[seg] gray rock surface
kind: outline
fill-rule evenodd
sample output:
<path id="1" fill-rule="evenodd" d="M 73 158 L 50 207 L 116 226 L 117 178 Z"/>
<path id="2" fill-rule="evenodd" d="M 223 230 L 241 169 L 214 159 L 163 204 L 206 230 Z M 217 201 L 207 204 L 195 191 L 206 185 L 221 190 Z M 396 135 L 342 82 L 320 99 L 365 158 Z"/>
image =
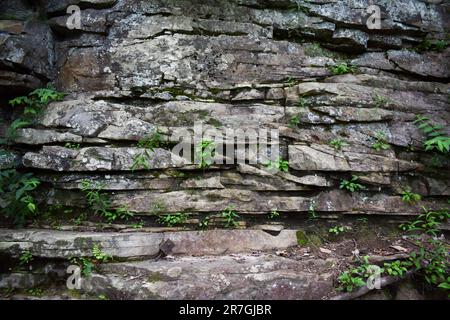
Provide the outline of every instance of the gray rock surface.
<path id="1" fill-rule="evenodd" d="M 169 240 L 173 242 L 174 246 L 170 253 L 174 255 L 191 255 L 195 256 L 229 254 L 234 253 L 275 249 L 285 249 L 297 244 L 296 230 L 282 230 L 276 237 L 261 230 L 218 230 L 151 233 L 144 232 L 124 233 L 78 232 L 30 229 L 24 230 L 16 230 L 2 229 L 0 236 L 0 252 L 17 257 L 25 250 L 30 251 L 34 257 L 54 259 L 67 259 L 73 257 L 93 257 L 92 248 L 97 244 L 103 252 L 115 258 L 124 259 L 133 259 L 145 257 L 156 257 L 160 251 L 160 247 L 164 242 Z"/>

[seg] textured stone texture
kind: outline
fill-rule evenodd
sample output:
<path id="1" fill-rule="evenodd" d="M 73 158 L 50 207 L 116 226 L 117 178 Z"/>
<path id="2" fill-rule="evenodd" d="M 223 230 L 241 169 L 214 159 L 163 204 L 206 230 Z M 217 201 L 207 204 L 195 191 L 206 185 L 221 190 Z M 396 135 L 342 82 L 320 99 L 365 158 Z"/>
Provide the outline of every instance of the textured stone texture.
<path id="1" fill-rule="evenodd" d="M 51 82 L 68 96 L 62 101 L 49 104 L 30 126 L 19 129 L 10 153 L 0 152 L 0 169 L 17 168 L 35 173 L 43 183 L 35 195 L 43 204 L 71 206 L 76 212 L 88 210 L 81 183 L 85 178 L 102 185 L 114 209 L 126 207 L 136 214 L 133 222 L 143 220 L 159 233 L 113 232 L 0 231 L 0 251 L 16 257 L 27 248 L 39 257 L 67 259 L 72 256 L 90 256 L 93 242 L 99 242 L 107 253 L 123 259 L 157 255 L 164 240 L 172 240 L 177 258 L 160 261 L 149 260 L 106 265 L 93 275 L 93 287 L 84 288 L 95 295 L 107 293 L 116 298 L 203 298 L 320 299 L 329 293 L 333 285 L 328 262 L 314 259 L 312 272 L 294 260 L 265 254 L 253 257 L 248 252 L 295 246 L 296 238 L 289 219 L 302 219 L 312 212 L 326 218 L 353 215 L 380 215 L 387 219 L 418 215 L 422 206 L 431 209 L 447 208 L 450 191 L 450 162 L 447 156 L 437 157 L 423 151 L 424 135 L 413 122 L 418 113 L 449 129 L 450 48 L 439 51 L 415 50 L 426 39 L 446 39 L 450 29 L 448 6 L 444 1 L 401 0 L 380 2 L 382 21 L 380 30 L 366 28 L 367 8 L 373 0 L 338 1 L 250 0 L 211 1 L 173 0 L 51 0 L 42 2 L 3 0 L 0 12 L 0 102 L 6 106 L 8 100 Z M 266 169 L 268 151 L 264 150 L 254 163 L 222 163 L 203 169 L 171 150 L 176 143 L 194 132 L 194 123 L 201 123 L 210 136 L 223 137 L 228 129 L 248 130 L 278 130 L 280 138 L 280 157 L 289 161 L 289 172 L 276 172 Z M 244 228 L 258 219 L 259 229 L 174 232 L 155 228 L 157 215 L 182 212 L 188 215 L 187 229 L 194 227 L 204 216 L 221 219 L 222 211 L 231 205 L 240 215 L 239 228 Z M 135 157 L 143 152 L 136 142 L 159 131 L 165 144 L 149 152 L 149 170 L 131 170 Z M 43 283 L 43 278 L 14 273 L 0 277 L 0 285 L 25 288 Z M 80 30 L 68 30 L 66 9 L 69 4 L 81 5 L 82 26 Z M 339 188 L 340 182 L 356 174 L 365 190 L 352 193 Z M 346 61 L 356 67 L 353 73 L 334 76 L 329 67 Z M 412 205 L 401 201 L 401 193 L 407 189 L 422 195 L 422 200 Z M 384 133 L 389 149 L 376 151 L 373 147 L 379 133 Z M 275 225 L 262 220 L 274 209 L 282 214 Z M 9 123 L 19 110 L 3 108 L 1 116 Z M 416 296 L 409 288 L 400 288 L 396 298 Z M 349 143 L 338 151 L 329 144 L 335 138 Z M 91 231 L 100 217 L 89 216 Z M 216 257 L 183 257 L 187 255 L 220 255 Z M 235 151 L 228 159 L 238 158 Z M 187 145 L 194 152 L 193 141 Z"/>
<path id="2" fill-rule="evenodd" d="M 147 215 L 153 202 L 160 200 L 165 203 L 167 211 L 220 212 L 233 203 L 241 213 L 262 213 L 276 209 L 288 212 L 305 212 L 313 202 L 319 211 L 344 213 L 363 212 L 417 214 L 415 207 L 402 205 L 395 211 L 390 205 L 406 187 L 418 190 L 423 196 L 439 197 L 429 202 L 437 204 L 445 202 L 439 198 L 448 194 L 448 160 L 442 159 L 439 174 L 425 169 L 432 157 L 420 152 L 425 137 L 413 123 L 416 114 L 426 115 L 437 123 L 448 125 L 450 117 L 448 98 L 450 87 L 445 82 L 449 77 L 448 48 L 440 52 L 414 52 L 414 47 L 426 38 L 441 38 L 449 25 L 444 5 L 412 0 L 382 4 L 383 18 L 381 30 L 367 30 L 364 8 L 370 1 L 322 2 L 300 2 L 301 11 L 292 10 L 293 1 L 234 1 L 194 4 L 187 0 L 173 4 L 169 1 L 152 2 L 122 0 L 118 1 L 77 1 L 83 6 L 81 30 L 67 30 L 64 10 L 69 2 L 49 1 L 44 9 L 52 15 L 48 25 L 30 19 L 41 14 L 37 6 L 22 3 L 14 4 L 20 18 L 1 20 L 0 88 L 26 88 L 39 87 L 44 79 L 53 79 L 60 90 L 71 93 L 64 101 L 50 104 L 32 127 L 19 130 L 15 142 L 34 148 L 29 151 L 23 149 L 22 163 L 26 168 L 44 170 L 39 177 L 50 185 L 47 202 L 78 206 L 83 203 L 77 194 L 82 178 L 98 181 L 111 193 L 115 207 L 125 204 L 137 212 Z M 216 165 L 200 173 L 190 161 L 170 152 L 173 145 L 192 132 L 194 123 L 202 123 L 204 129 L 216 136 L 224 136 L 227 129 L 278 129 L 281 137 L 281 157 L 289 161 L 290 172 L 269 172 L 263 168 L 267 160 L 260 154 L 256 164 Z M 149 160 L 150 172 L 141 171 L 130 174 L 133 159 L 143 151 L 135 146 L 137 141 L 158 131 L 171 145 L 154 150 Z M 360 199 L 362 195 L 337 192 L 340 180 L 348 177 L 356 173 L 372 192 L 381 187 L 377 196 L 383 205 L 374 208 Z M 328 67 L 348 57 L 359 69 L 353 74 L 333 76 Z M 372 148 L 378 132 L 383 132 L 390 146 L 388 150 L 376 151 Z M 338 151 L 328 145 L 335 138 L 346 140 L 348 145 Z M 295 36 L 306 37 L 308 43 L 297 43 Z M 66 143 L 80 144 L 80 148 L 66 148 Z M 39 34 L 30 40 L 30 29 Z M 298 118 L 298 125 L 290 125 L 293 118 Z M 71 197 L 60 196 L 70 189 Z M 340 52 L 352 52 L 351 58 Z M 308 42 L 319 41 L 323 47 Z"/>
<path id="3" fill-rule="evenodd" d="M 236 253 L 254 250 L 285 249 L 297 244 L 296 230 L 282 230 L 276 237 L 260 230 L 220 230 L 150 233 L 141 232 L 127 233 L 92 233 L 46 230 L 12 230 L 2 229 L 0 236 L 0 253 L 18 256 L 25 250 L 29 250 L 35 257 L 57 259 L 76 257 L 91 257 L 93 245 L 101 246 L 103 252 L 116 258 L 123 258 L 156 257 L 160 251 L 160 247 L 167 239 L 174 243 L 171 255 L 217 255 L 225 253 Z"/>

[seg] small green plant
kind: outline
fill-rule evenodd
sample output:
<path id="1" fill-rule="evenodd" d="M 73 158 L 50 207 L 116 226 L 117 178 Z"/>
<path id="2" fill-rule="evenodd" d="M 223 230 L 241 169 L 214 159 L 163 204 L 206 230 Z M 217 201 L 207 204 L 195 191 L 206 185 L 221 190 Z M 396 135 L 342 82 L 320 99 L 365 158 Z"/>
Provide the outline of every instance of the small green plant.
<path id="1" fill-rule="evenodd" d="M 408 270 L 406 266 L 408 265 L 401 261 L 397 260 L 396 261 L 389 263 L 384 263 L 384 269 L 386 273 L 390 276 L 397 276 L 402 277 Z"/>
<path id="2" fill-rule="evenodd" d="M 37 297 L 41 297 L 43 295 L 44 291 L 43 289 L 39 288 L 30 288 L 32 289 L 27 289 L 26 292 L 27 294 Z"/>
<path id="3" fill-rule="evenodd" d="M 152 135 L 139 140 L 137 144 L 138 148 L 143 149 L 141 153 L 136 154 L 133 158 L 133 163 L 130 169 L 133 171 L 142 169 L 149 170 L 150 168 L 149 161 L 151 158 L 151 153 L 157 148 L 165 147 L 165 143 L 162 138 L 161 133 L 157 131 Z"/>
<path id="4" fill-rule="evenodd" d="M 341 139 L 332 139 L 329 144 L 334 148 L 337 150 L 341 150 L 343 146 L 344 147 L 349 145 L 345 140 Z"/>
<path id="5" fill-rule="evenodd" d="M 352 292 L 355 289 L 366 285 L 366 283 L 362 277 L 359 274 L 357 269 L 351 269 L 353 270 L 344 271 L 338 278 L 339 284 L 340 282 L 340 288 L 339 286 L 338 290 L 343 291 L 344 290 L 348 292 Z"/>
<path id="6" fill-rule="evenodd" d="M 450 269 L 449 255 L 448 254 L 450 248 L 447 244 L 439 240 L 429 238 L 427 246 L 421 246 L 418 252 L 411 252 L 409 260 L 409 264 L 415 268 L 416 272 L 420 271 L 428 284 L 443 288 L 448 287 L 448 280 Z"/>
<path id="7" fill-rule="evenodd" d="M 82 212 L 79 216 L 73 219 L 72 220 L 74 224 L 78 226 L 82 224 L 87 218 L 87 212 Z"/>
<path id="8" fill-rule="evenodd" d="M 138 169 L 142 169 L 149 170 L 150 168 L 149 164 L 148 163 L 148 159 L 150 156 L 149 152 L 146 150 L 142 153 L 136 154 L 133 158 L 133 163 L 130 169 L 134 172 L 134 171 Z"/>
<path id="9" fill-rule="evenodd" d="M 295 115 L 289 119 L 289 126 L 290 128 L 294 128 L 298 126 L 298 125 L 301 121 L 300 122 L 300 117 L 299 115 Z"/>
<path id="10" fill-rule="evenodd" d="M 158 216 L 166 210 L 165 204 L 160 201 L 155 201 L 151 206 L 149 212 L 151 215 Z"/>
<path id="11" fill-rule="evenodd" d="M 225 228 L 234 228 L 238 226 L 238 222 L 236 220 L 240 218 L 240 217 L 237 213 L 233 208 L 234 207 L 227 207 L 222 213 L 222 217 L 225 218 Z"/>
<path id="12" fill-rule="evenodd" d="M 303 112 L 304 111 L 300 111 L 300 112 L 294 115 L 289 119 L 288 124 L 290 128 L 296 128 L 301 122 L 301 112 Z M 310 105 L 310 101 L 306 98 L 301 96 L 298 99 L 297 103 L 296 101 L 296 106 L 301 109 L 303 109 L 309 106 Z"/>
<path id="13" fill-rule="evenodd" d="M 376 133 L 376 141 L 372 144 L 372 148 L 376 150 L 377 151 L 386 150 L 390 148 L 390 146 L 387 141 L 385 133 L 384 133 L 380 131 Z"/>
<path id="14" fill-rule="evenodd" d="M 74 257 L 69 259 L 70 263 L 80 266 L 81 270 L 81 274 L 86 277 L 90 277 L 94 268 L 94 264 L 91 260 L 91 259 L 84 257 Z"/>
<path id="15" fill-rule="evenodd" d="M 445 134 L 443 125 L 438 125 L 432 124 L 429 118 L 420 115 L 416 115 L 416 119 L 413 123 L 419 126 L 417 127 L 428 137 L 424 143 L 425 151 L 432 151 L 437 150 L 442 153 L 450 153 L 450 137 Z"/>
<path id="16" fill-rule="evenodd" d="M 208 168 L 209 166 L 213 164 L 215 152 L 216 145 L 215 145 L 214 141 L 208 140 L 202 140 L 196 148 L 196 154 L 198 158 L 199 164 L 199 168 L 202 169 Z"/>
<path id="17" fill-rule="evenodd" d="M 205 219 L 200 220 L 199 224 L 199 228 L 203 229 L 207 229 L 210 223 L 210 218 L 208 217 L 203 218 Z"/>
<path id="18" fill-rule="evenodd" d="M 34 258 L 32 254 L 29 250 L 24 250 L 26 251 L 23 251 L 19 258 L 19 264 L 22 266 L 30 264 L 33 260 Z"/>
<path id="19" fill-rule="evenodd" d="M 329 233 L 331 233 L 335 235 L 339 235 L 346 232 L 350 230 L 349 227 L 345 226 L 336 226 L 329 228 Z"/>
<path id="20" fill-rule="evenodd" d="M 343 189 L 345 189 L 351 192 L 359 191 L 364 189 L 366 188 L 362 185 L 357 183 L 357 182 L 359 179 L 359 177 L 353 174 L 351 180 L 344 180 L 346 179 L 341 180 L 340 184 L 340 188 Z"/>
<path id="21" fill-rule="evenodd" d="M 309 106 L 310 102 L 307 98 L 303 97 L 299 97 L 297 102 L 296 105 L 297 107 L 301 108 L 305 108 Z"/>
<path id="22" fill-rule="evenodd" d="M 135 215 L 125 207 L 121 207 L 115 210 L 110 210 L 110 202 L 109 198 L 107 194 L 101 192 L 104 186 L 105 185 L 99 184 L 95 184 L 90 181 L 86 179 L 81 181 L 81 189 L 86 195 L 87 202 L 90 207 L 94 212 L 95 214 L 100 216 L 106 219 L 108 223 L 114 222 L 118 219 L 127 220 Z"/>
<path id="23" fill-rule="evenodd" d="M 42 107 L 53 101 L 61 101 L 65 96 L 65 94 L 58 92 L 50 85 L 48 85 L 47 88 L 40 88 L 33 91 L 27 96 L 23 96 L 17 97 L 9 101 L 9 104 L 14 107 L 17 106 L 24 106 L 24 115 L 29 115 L 34 116 L 38 115 L 41 111 Z"/>
<path id="24" fill-rule="evenodd" d="M 101 246 L 97 244 L 95 246 L 94 244 L 92 251 L 92 255 L 94 256 L 95 260 L 101 263 L 105 263 L 110 261 L 112 258 L 111 256 L 106 254 L 101 250 Z"/>
<path id="25" fill-rule="evenodd" d="M 450 218 L 450 214 L 448 210 L 444 209 L 435 211 L 428 211 L 424 206 L 422 208 L 424 212 L 418 216 L 414 221 L 406 223 L 400 225 L 400 229 L 404 231 L 410 232 L 417 231 L 422 231 L 433 236 L 437 235 L 439 225 L 444 222 Z"/>
<path id="26" fill-rule="evenodd" d="M 42 110 L 44 106 L 53 101 L 59 101 L 64 98 L 65 94 L 58 92 L 49 84 L 46 88 L 40 88 L 33 91 L 27 96 L 23 96 L 17 97 L 9 101 L 9 104 L 13 107 L 23 107 L 23 111 L 21 117 L 15 120 L 10 126 L 7 130 L 6 135 L 6 140 L 2 141 L 2 142 L 7 144 L 11 141 L 15 139 L 17 129 L 25 127 L 31 125 L 33 122 L 35 117 L 42 113 Z"/>
<path id="27" fill-rule="evenodd" d="M 100 294 L 99 296 L 98 294 L 98 299 L 101 300 L 109 300 L 106 295 Z"/>
<path id="28" fill-rule="evenodd" d="M 342 273 L 338 278 L 340 286 L 337 290 L 351 292 L 355 289 L 366 285 L 368 279 L 377 269 L 380 273 L 384 272 L 384 268 L 380 268 L 374 269 L 373 267 L 369 262 L 367 256 L 364 256 L 361 264 L 356 268 L 351 269 Z"/>
<path id="29" fill-rule="evenodd" d="M 80 149 L 81 145 L 80 144 L 72 143 L 69 142 L 64 145 L 65 148 L 77 150 Z"/>
<path id="30" fill-rule="evenodd" d="M 335 66 L 330 66 L 329 68 L 333 75 L 340 75 L 350 73 L 352 73 L 356 71 L 356 67 L 346 62 L 342 62 L 340 63 L 333 65 Z"/>
<path id="31" fill-rule="evenodd" d="M 34 177 L 32 173 L 26 173 L 22 174 L 12 168 L 11 170 L 0 170 L 0 199 L 2 202 L 2 207 L 0 208 L 0 212 L 7 217 L 13 218 L 16 225 L 22 226 L 27 218 L 34 217 L 37 213 L 37 207 L 36 202 L 31 193 L 39 186 L 40 182 L 37 178 Z"/>
<path id="32" fill-rule="evenodd" d="M 416 51 L 420 52 L 431 51 L 435 51 L 439 52 L 442 51 L 448 46 L 448 42 L 444 40 L 432 40 L 426 39 L 416 47 Z"/>
<path id="33" fill-rule="evenodd" d="M 159 217 L 158 222 L 163 225 L 169 227 L 173 227 L 177 225 L 184 224 L 187 219 L 187 218 L 186 214 L 182 213 L 174 213 L 176 214 L 171 214 L 163 215 Z"/>
<path id="34" fill-rule="evenodd" d="M 280 213 L 276 210 L 272 210 L 269 214 L 269 219 L 274 219 L 279 217 L 280 215 Z"/>
<path id="35" fill-rule="evenodd" d="M 412 204 L 416 202 L 421 200 L 421 195 L 412 192 L 408 190 L 406 190 L 401 193 L 402 195 L 402 201 L 406 202 L 410 204 Z"/>
<path id="36" fill-rule="evenodd" d="M 163 140 L 161 133 L 157 131 L 153 134 L 138 141 L 138 147 L 152 151 L 157 148 L 161 148 L 165 146 L 166 145 L 164 141 Z"/>
<path id="37" fill-rule="evenodd" d="M 294 78 L 292 77 L 288 77 L 288 79 L 284 82 L 288 87 L 292 87 L 297 84 L 298 81 Z"/>
<path id="38" fill-rule="evenodd" d="M 373 101 L 373 102 L 376 107 L 380 108 L 384 107 L 388 104 L 389 100 L 385 97 L 380 95 L 376 95 L 372 97 Z"/>
<path id="39" fill-rule="evenodd" d="M 270 161 L 266 163 L 266 165 L 267 169 L 271 170 L 275 170 L 279 171 L 288 172 L 289 170 L 289 162 L 280 158 L 278 158 L 278 159 L 274 161 Z"/>
<path id="40" fill-rule="evenodd" d="M 130 225 L 131 228 L 135 229 L 139 229 L 143 228 L 144 224 L 144 221 L 141 220 L 141 221 L 135 223 Z"/>
<path id="41" fill-rule="evenodd" d="M 109 220 L 107 216 L 108 221 L 110 221 L 112 222 L 116 220 L 117 219 L 128 221 L 129 219 L 134 217 L 134 213 L 128 210 L 129 209 L 125 206 L 124 206 L 117 208 L 113 213 L 111 218 Z"/>

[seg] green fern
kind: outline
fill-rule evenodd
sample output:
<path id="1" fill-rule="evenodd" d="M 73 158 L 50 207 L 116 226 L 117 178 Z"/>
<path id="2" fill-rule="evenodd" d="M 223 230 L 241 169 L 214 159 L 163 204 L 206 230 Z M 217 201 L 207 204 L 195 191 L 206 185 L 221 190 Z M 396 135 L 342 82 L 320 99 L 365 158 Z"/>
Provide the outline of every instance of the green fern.
<path id="1" fill-rule="evenodd" d="M 425 151 L 432 151 L 437 150 L 442 153 L 450 153 L 450 137 L 445 134 L 443 130 L 445 126 L 441 125 L 438 125 L 431 123 L 430 119 L 424 116 L 417 115 L 414 124 L 418 125 L 418 128 L 428 137 L 424 143 Z"/>

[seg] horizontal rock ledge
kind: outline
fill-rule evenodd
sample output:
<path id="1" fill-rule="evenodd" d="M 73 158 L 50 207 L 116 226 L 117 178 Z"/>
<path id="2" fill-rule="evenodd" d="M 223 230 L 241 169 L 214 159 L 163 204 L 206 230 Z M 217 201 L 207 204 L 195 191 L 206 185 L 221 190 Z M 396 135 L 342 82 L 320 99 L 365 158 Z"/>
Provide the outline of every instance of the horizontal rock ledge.
<path id="1" fill-rule="evenodd" d="M 160 246 L 168 240 L 175 244 L 170 253 L 174 255 L 217 255 L 225 253 L 231 253 L 246 252 L 275 249 L 283 249 L 297 245 L 296 230 L 282 230 L 278 235 L 273 236 L 261 230 L 224 230 L 190 231 L 158 233 L 117 233 L 77 232 L 50 230 L 40 230 L 34 229 L 20 230 L 0 229 L 0 253 L 17 257 L 24 251 L 28 250 L 36 257 L 52 259 L 68 259 L 72 257 L 93 257 L 92 250 L 94 245 L 99 245 L 103 252 L 116 258 L 127 259 L 146 257 L 156 257 L 160 250 Z"/>

